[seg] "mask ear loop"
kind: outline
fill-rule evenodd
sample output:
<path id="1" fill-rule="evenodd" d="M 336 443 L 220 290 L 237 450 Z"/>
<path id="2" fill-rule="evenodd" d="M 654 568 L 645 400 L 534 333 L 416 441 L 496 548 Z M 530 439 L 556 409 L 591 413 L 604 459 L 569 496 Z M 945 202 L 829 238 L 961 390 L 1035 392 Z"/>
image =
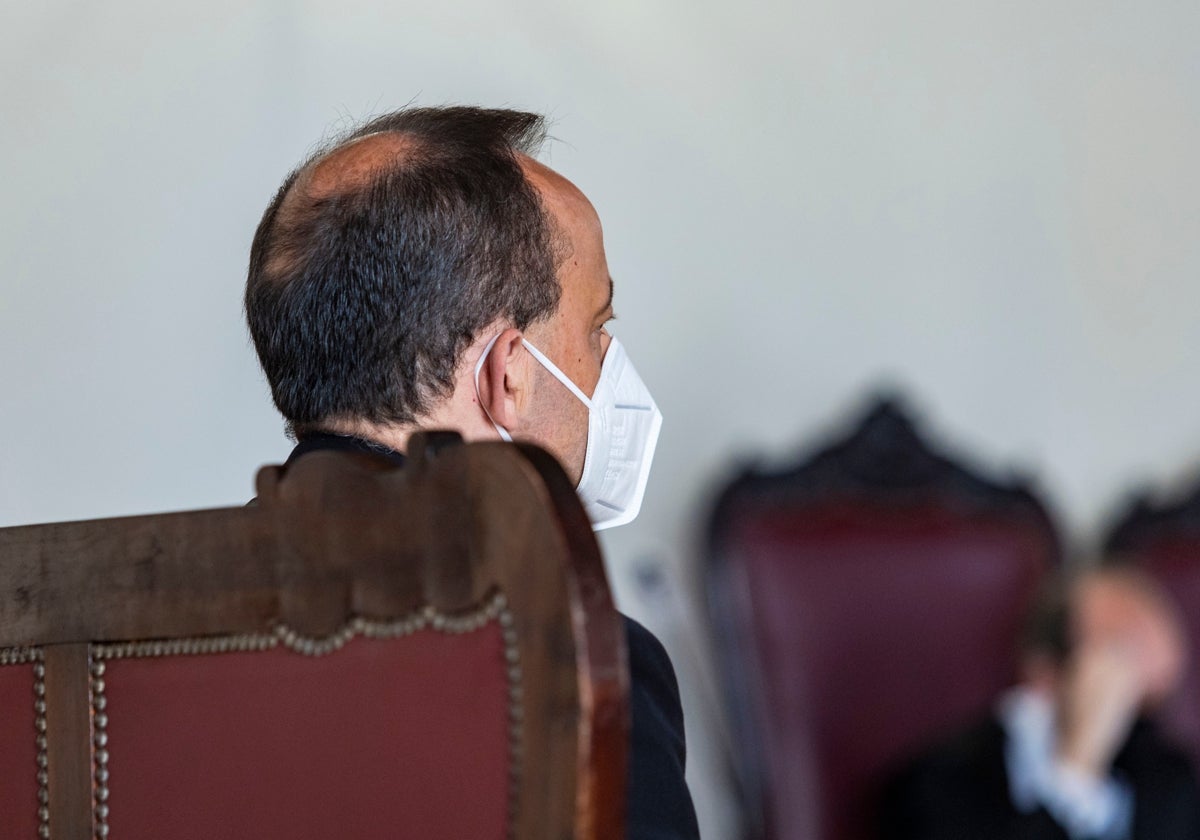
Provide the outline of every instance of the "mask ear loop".
<path id="1" fill-rule="evenodd" d="M 522 344 L 528 352 L 590 410 L 593 408 L 592 400 L 544 354 L 529 341 L 523 338 Z M 500 336 L 498 333 L 486 345 L 475 366 L 474 377 L 476 392 L 485 413 L 506 442 L 511 442 L 512 438 L 507 431 L 496 422 L 485 404 L 479 389 L 479 379 L 482 368 Z"/>
<path id="2" fill-rule="evenodd" d="M 529 353 L 566 387 L 590 410 L 592 409 L 592 400 L 545 355 L 527 340 L 523 339 L 523 345 Z"/>
<path id="3" fill-rule="evenodd" d="M 489 420 L 493 425 L 501 438 L 504 442 L 511 443 L 513 439 L 509 432 L 497 423 L 490 413 L 479 389 L 479 379 L 482 368 L 501 334 L 497 334 L 488 342 L 475 365 L 474 374 L 474 379 L 477 397 L 481 406 Z"/>
<path id="4" fill-rule="evenodd" d="M 593 427 L 597 411 L 594 401 L 590 398 L 544 354 L 527 340 L 523 338 L 523 345 L 534 358 L 578 399 L 582 402 L 588 411 L 589 419 L 583 466 L 577 488 L 581 488 L 590 468 L 594 468 L 594 460 L 593 449 L 597 442 Z M 611 342 L 601 367 L 601 380 L 609 360 L 613 347 Z M 601 383 L 597 383 L 598 389 Z"/>

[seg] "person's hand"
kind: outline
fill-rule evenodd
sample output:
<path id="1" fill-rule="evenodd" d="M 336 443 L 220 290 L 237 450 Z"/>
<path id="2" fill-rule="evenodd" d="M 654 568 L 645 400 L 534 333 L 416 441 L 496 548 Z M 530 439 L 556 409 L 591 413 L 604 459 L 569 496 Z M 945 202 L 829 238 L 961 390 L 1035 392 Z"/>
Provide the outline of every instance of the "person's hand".
<path id="1" fill-rule="evenodd" d="M 1059 698 L 1057 759 L 1062 763 L 1091 778 L 1101 778 L 1109 772 L 1113 758 L 1128 734 L 1142 701 L 1144 691 L 1141 672 L 1134 647 L 1119 641 L 1108 641 L 1081 648 L 1066 672 Z"/>

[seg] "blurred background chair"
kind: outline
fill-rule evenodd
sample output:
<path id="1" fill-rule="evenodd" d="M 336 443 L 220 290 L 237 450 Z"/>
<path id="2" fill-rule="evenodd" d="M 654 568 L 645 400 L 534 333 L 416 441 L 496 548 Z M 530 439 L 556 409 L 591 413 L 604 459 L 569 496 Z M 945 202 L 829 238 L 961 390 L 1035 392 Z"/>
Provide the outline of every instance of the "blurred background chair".
<path id="1" fill-rule="evenodd" d="M 1044 506 L 1020 483 L 987 479 L 930 449 L 895 400 L 880 400 L 850 433 L 791 467 L 746 470 L 720 492 L 709 526 L 706 586 L 719 661 L 735 727 L 737 775 L 748 814 L 747 836 L 777 840 L 861 840 L 874 836 L 875 796 L 894 767 L 940 732 L 977 714 L 1014 679 L 1016 631 L 1025 606 L 1044 573 L 1059 560 L 1059 541 Z"/>
<path id="2" fill-rule="evenodd" d="M 1191 651 L 1191 658 L 1181 688 L 1162 710 L 1161 723 L 1189 751 L 1196 766 L 1200 768 L 1200 666 L 1196 663 L 1200 650 L 1200 482 L 1179 500 L 1155 503 L 1146 495 L 1136 498 L 1112 528 L 1105 541 L 1105 554 L 1133 561 L 1160 580 L 1179 604 Z"/>
<path id="3" fill-rule="evenodd" d="M 623 628 L 613 607 L 593 533 L 571 485 L 553 460 L 538 449 L 497 445 L 454 445 L 458 436 L 433 435 L 413 441 L 411 463 L 403 469 L 345 453 L 315 453 L 291 467 L 260 470 L 256 504 L 240 508 L 0 529 L 0 818 L 1 836 L 138 840 L 226 837 L 348 838 L 611 838 L 623 835 L 627 700 Z"/>

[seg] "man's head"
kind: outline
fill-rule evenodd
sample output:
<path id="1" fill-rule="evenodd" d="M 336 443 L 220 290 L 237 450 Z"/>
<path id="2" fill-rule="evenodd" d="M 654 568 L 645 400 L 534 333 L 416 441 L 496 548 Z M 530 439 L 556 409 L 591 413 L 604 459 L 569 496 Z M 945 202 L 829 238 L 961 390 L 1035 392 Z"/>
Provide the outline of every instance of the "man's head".
<path id="1" fill-rule="evenodd" d="M 1167 593 L 1149 576 L 1129 566 L 1111 565 L 1052 580 L 1035 599 L 1022 636 L 1022 662 L 1027 680 L 1054 692 L 1081 653 L 1107 647 L 1125 652 L 1125 658 L 1136 671 L 1143 706 L 1154 706 L 1167 697 L 1180 682 L 1187 655 L 1186 642 L 1176 610 Z"/>
<path id="2" fill-rule="evenodd" d="M 530 339 L 587 395 L 595 388 L 609 340 L 603 326 L 611 316 L 611 290 L 599 220 L 589 202 L 571 182 L 533 159 L 546 133 L 541 117 L 514 111 L 453 107 L 409 109 L 377 118 L 314 154 L 287 178 L 262 218 L 252 246 L 245 302 L 251 333 L 277 406 L 295 431 L 324 430 L 360 434 L 399 449 L 418 427 L 458 428 L 468 439 L 496 437 L 490 418 L 517 436 L 540 442 L 558 457 L 578 480 L 587 444 L 588 409 L 531 357 L 522 344 Z M 476 391 L 473 366 L 492 338 L 497 338 L 484 364 Z"/>

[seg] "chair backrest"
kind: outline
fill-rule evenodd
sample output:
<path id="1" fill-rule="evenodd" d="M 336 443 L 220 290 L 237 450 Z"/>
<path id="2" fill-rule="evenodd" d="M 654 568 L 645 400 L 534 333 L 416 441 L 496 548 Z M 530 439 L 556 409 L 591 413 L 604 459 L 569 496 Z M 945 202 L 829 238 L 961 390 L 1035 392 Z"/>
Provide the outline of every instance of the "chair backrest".
<path id="1" fill-rule="evenodd" d="M 1190 659 L 1180 689 L 1167 703 L 1161 714 L 1161 724 L 1189 751 L 1196 766 L 1200 767 L 1200 627 L 1200 485 L 1180 500 L 1156 504 L 1145 498 L 1135 500 L 1113 528 L 1105 542 L 1106 553 L 1114 557 L 1132 560 L 1161 582 L 1179 605 L 1190 647 Z"/>
<path id="2" fill-rule="evenodd" d="M 1057 541 L 1044 510 L 1025 489 L 986 481 L 930 451 L 895 405 L 884 401 L 847 437 L 783 472 L 749 470 L 725 487 L 710 523 L 707 587 L 722 669 L 744 754 L 739 759 L 753 837 L 858 840 L 875 836 L 875 797 L 898 763 L 946 729 L 981 711 L 1014 678 L 1015 638 L 1023 607 L 1057 554 Z"/>
<path id="3" fill-rule="evenodd" d="M 0 529 L 0 836 L 128 840 L 213 837 L 366 838 L 609 838 L 622 835 L 628 718 L 624 635 L 587 517 L 560 467 L 541 449 L 495 444 L 462 445 L 455 435 L 435 434 L 414 439 L 406 468 L 346 453 L 312 453 L 291 467 L 260 470 L 256 504 L 239 508 Z"/>

